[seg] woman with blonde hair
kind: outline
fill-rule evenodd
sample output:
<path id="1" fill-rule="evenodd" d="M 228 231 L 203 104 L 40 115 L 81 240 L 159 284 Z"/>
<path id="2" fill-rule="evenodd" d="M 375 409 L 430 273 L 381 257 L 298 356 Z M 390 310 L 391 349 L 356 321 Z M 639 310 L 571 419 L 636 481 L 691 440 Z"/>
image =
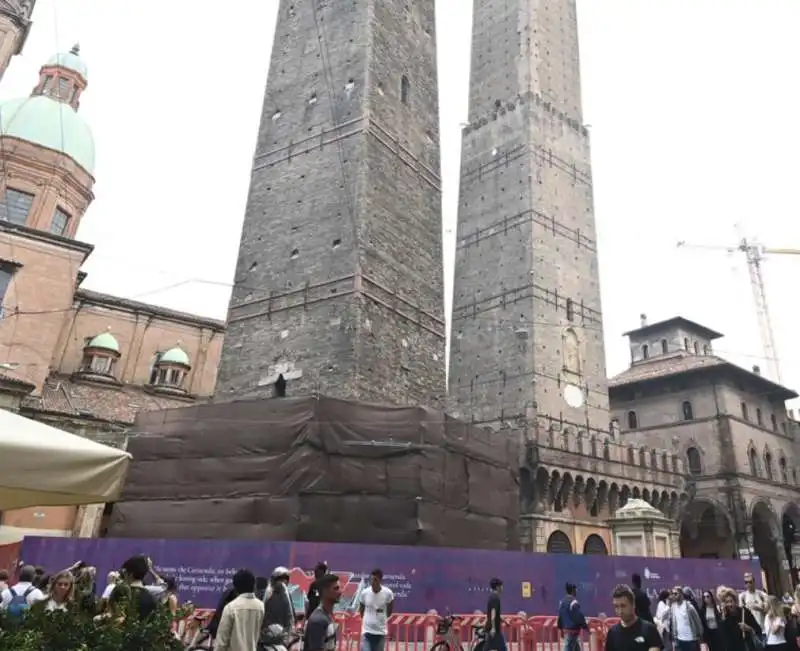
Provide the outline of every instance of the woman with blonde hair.
<path id="1" fill-rule="evenodd" d="M 739 597 L 736 591 L 726 587 L 720 587 L 717 592 L 724 617 L 720 625 L 722 646 L 727 651 L 747 651 L 751 646 L 750 642 L 761 638 L 762 630 L 752 612 L 746 607 L 740 606 Z"/>
<path id="2" fill-rule="evenodd" d="M 773 651 L 785 651 L 788 647 L 786 639 L 786 621 L 781 600 L 774 596 L 768 597 L 768 605 L 764 620 L 764 634 L 766 638 L 765 647 Z"/>
<path id="3" fill-rule="evenodd" d="M 75 590 L 75 581 L 71 572 L 67 571 L 61 571 L 51 578 L 45 600 L 39 603 L 45 612 L 68 611 L 73 603 Z"/>

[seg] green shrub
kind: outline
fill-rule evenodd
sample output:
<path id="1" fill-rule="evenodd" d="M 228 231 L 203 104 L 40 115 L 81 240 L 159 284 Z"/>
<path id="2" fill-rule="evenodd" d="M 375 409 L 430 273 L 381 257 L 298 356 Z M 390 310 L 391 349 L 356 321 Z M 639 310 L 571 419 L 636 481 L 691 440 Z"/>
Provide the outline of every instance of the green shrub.
<path id="1" fill-rule="evenodd" d="M 0 651 L 182 651 L 183 645 L 175 638 L 170 629 L 172 618 L 166 608 L 160 608 L 152 617 L 142 621 L 128 608 L 124 619 L 97 619 L 81 611 L 44 613 L 42 609 L 33 608 L 21 621 L 12 621 L 7 618 L 0 618 Z"/>

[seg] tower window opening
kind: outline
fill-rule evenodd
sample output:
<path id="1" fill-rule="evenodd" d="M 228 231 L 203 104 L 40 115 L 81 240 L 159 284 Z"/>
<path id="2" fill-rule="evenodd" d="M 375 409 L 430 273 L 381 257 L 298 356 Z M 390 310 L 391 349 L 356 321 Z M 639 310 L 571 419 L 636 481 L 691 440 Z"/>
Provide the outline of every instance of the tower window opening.
<path id="1" fill-rule="evenodd" d="M 699 343 L 696 340 L 693 345 L 694 354 L 699 355 L 700 353 Z"/>
<path id="2" fill-rule="evenodd" d="M 749 420 L 749 413 L 747 404 L 745 402 L 741 402 L 740 406 L 741 412 L 741 417 L 745 420 Z"/>
<path id="3" fill-rule="evenodd" d="M 407 105 L 409 103 L 410 95 L 410 83 L 408 77 L 404 74 L 401 79 L 401 99 L 402 103 Z"/>
<path id="4" fill-rule="evenodd" d="M 646 360 L 647 359 L 649 358 L 649 348 L 646 344 L 642 346 L 642 358 Z"/>
<path id="5" fill-rule="evenodd" d="M 281 398 L 286 397 L 287 382 L 286 381 L 282 374 L 281 374 L 276 381 L 273 386 L 273 393 L 274 397 Z"/>
<path id="6" fill-rule="evenodd" d="M 694 416 L 693 415 L 693 410 L 692 405 L 690 401 L 684 401 L 682 405 L 682 414 L 684 420 L 693 420 Z"/>
<path id="7" fill-rule="evenodd" d="M 61 209 L 57 208 L 51 221 L 50 228 L 50 232 L 57 235 L 64 235 L 68 226 L 70 218 L 68 214 Z"/>
<path id="8" fill-rule="evenodd" d="M 6 221 L 13 224 L 24 225 L 26 222 L 34 200 L 34 195 L 11 188 L 7 188 L 4 194 L 0 199 L 0 221 Z"/>
<path id="9" fill-rule="evenodd" d="M 690 350 L 690 342 L 688 338 L 684 338 L 683 343 L 684 341 L 684 347 L 687 352 L 691 351 Z"/>
<path id="10" fill-rule="evenodd" d="M 763 417 L 762 412 L 760 408 L 756 408 L 756 419 L 757 423 L 759 426 L 763 426 Z"/>
<path id="11" fill-rule="evenodd" d="M 567 298 L 566 303 L 566 312 L 567 320 L 571 322 L 574 320 L 574 305 L 572 299 Z"/>
<path id="12" fill-rule="evenodd" d="M 635 411 L 629 411 L 627 416 L 628 424 L 628 429 L 634 430 L 638 428 L 638 419 Z"/>
<path id="13" fill-rule="evenodd" d="M 668 352 L 668 344 L 667 339 L 663 339 L 662 338 L 661 343 L 662 354 L 667 354 Z"/>
<path id="14" fill-rule="evenodd" d="M 776 415 L 773 412 L 770 417 L 772 430 L 777 432 L 778 431 L 778 427 Z"/>

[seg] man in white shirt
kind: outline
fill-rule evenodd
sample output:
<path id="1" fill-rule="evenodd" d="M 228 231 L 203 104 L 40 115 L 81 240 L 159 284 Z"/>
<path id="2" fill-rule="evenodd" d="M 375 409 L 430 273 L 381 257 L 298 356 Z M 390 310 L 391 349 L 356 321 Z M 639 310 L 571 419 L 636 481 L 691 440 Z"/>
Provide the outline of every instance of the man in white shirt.
<path id="1" fill-rule="evenodd" d="M 385 642 L 388 631 L 388 620 L 393 610 L 394 595 L 390 589 L 382 585 L 383 574 L 381 569 L 377 568 L 370 574 L 370 586 L 364 589 L 359 596 L 359 611 L 362 618 L 362 638 L 361 651 L 384 651 Z"/>
<path id="2" fill-rule="evenodd" d="M 750 610 L 759 625 L 763 631 L 764 625 L 764 619 L 768 606 L 768 597 L 766 593 L 756 588 L 754 578 L 751 573 L 747 573 L 743 576 L 746 588 L 739 596 L 740 607 L 745 607 Z"/>
<path id="3" fill-rule="evenodd" d="M 676 651 L 699 651 L 704 629 L 699 615 L 693 605 L 684 596 L 682 588 L 678 586 L 672 590 L 673 604 L 672 602 L 670 617 L 671 621 L 670 628 L 675 645 Z"/>
<path id="4" fill-rule="evenodd" d="M 44 593 L 33 585 L 36 572 L 34 566 L 26 565 L 21 568 L 19 575 L 19 580 L 13 587 L 8 587 L 2 591 L 2 596 L 0 600 L 0 610 L 7 610 L 15 596 L 20 597 L 24 596 L 27 606 L 31 606 L 36 603 L 45 599 Z"/>
<path id="5" fill-rule="evenodd" d="M 233 576 L 233 586 L 238 596 L 224 607 L 214 646 L 215 651 L 254 651 L 258 646 L 261 633 L 265 610 L 263 602 L 255 596 L 256 579 L 253 573 L 248 570 L 240 570 Z"/>

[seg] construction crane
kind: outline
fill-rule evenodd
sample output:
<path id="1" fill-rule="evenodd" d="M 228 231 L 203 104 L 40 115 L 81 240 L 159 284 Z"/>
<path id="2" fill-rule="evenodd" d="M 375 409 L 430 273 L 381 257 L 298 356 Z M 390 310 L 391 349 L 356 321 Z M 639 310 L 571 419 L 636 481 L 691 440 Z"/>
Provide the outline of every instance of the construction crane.
<path id="1" fill-rule="evenodd" d="M 769 373 L 776 382 L 781 383 L 780 366 L 776 348 L 762 271 L 762 264 L 765 255 L 800 255 L 800 249 L 778 248 L 765 247 L 750 241 L 743 236 L 738 245 L 733 247 L 700 245 L 688 244 L 685 240 L 677 243 L 678 248 L 690 248 L 723 251 L 730 253 L 740 252 L 745 254 L 760 332 L 764 357 L 766 358 Z"/>

